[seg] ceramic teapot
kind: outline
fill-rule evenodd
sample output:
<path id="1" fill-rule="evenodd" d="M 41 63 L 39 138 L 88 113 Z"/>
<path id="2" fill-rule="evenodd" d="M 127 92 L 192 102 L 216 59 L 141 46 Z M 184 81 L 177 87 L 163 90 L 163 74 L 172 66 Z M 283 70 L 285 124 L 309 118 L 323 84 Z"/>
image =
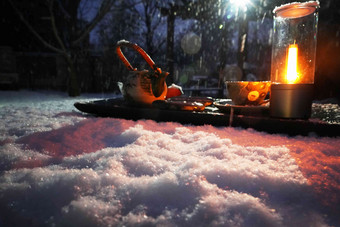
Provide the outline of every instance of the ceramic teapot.
<path id="1" fill-rule="evenodd" d="M 118 86 L 124 97 L 128 102 L 135 104 L 150 105 L 156 100 L 165 100 L 167 93 L 167 86 L 165 80 L 169 74 L 168 72 L 164 72 L 159 68 L 156 65 L 149 55 L 140 47 L 136 44 L 130 42 L 128 41 L 122 40 L 117 43 L 116 48 L 117 55 L 127 68 L 130 71 L 128 77 L 122 82 L 118 82 Z M 151 68 L 151 70 L 144 70 L 140 71 L 133 67 L 124 55 L 121 49 L 122 46 L 126 47 L 131 48 L 139 53 L 148 64 Z"/>

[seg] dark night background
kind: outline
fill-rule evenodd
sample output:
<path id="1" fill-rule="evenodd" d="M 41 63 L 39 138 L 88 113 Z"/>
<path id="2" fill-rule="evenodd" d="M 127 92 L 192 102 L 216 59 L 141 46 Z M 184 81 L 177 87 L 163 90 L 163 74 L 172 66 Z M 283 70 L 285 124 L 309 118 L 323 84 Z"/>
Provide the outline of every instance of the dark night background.
<path id="1" fill-rule="evenodd" d="M 116 82 L 126 75 L 126 69 L 121 65 L 114 52 L 114 44 L 121 39 L 129 40 L 137 43 L 164 69 L 171 73 L 168 83 L 177 83 L 184 87 L 195 86 L 195 78 L 203 76 L 205 83 L 200 85 L 210 87 L 223 86 L 221 72 L 227 65 L 238 65 L 243 73 L 243 79 L 247 79 L 247 75 L 253 75 L 259 80 L 268 80 L 270 73 L 270 60 L 271 54 L 270 31 L 272 27 L 272 11 L 274 7 L 290 1 L 251 0 L 247 6 L 247 10 L 237 9 L 232 0 L 224 0 L 194 1 L 190 0 L 172 1 L 150 1 L 76 0 L 54 0 L 44 1 L 5 0 L 0 2 L 1 18 L 0 59 L 0 89 L 30 89 L 59 90 L 67 92 L 72 96 L 76 96 L 83 92 L 117 92 Z M 340 2 L 335 0 L 321 0 L 320 5 L 315 87 L 315 99 L 340 98 L 340 49 Z M 184 53 L 181 47 L 181 38 L 190 33 L 197 34 L 203 44 L 198 52 L 193 54 Z M 241 34 L 248 34 L 243 52 L 239 51 Z M 129 55 L 136 66 L 143 68 L 130 52 Z"/>

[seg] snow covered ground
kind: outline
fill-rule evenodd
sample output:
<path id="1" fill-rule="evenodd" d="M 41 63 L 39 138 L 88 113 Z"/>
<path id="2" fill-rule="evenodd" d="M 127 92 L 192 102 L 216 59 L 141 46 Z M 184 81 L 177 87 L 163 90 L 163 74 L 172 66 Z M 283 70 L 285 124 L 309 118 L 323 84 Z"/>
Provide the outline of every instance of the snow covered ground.
<path id="1" fill-rule="evenodd" d="M 249 129 L 182 125 L 178 123 L 159 123 L 149 120 L 136 121 L 108 118 L 97 118 L 82 114 L 73 107 L 73 102 L 109 97 L 101 95 L 85 95 L 78 98 L 70 98 L 62 93 L 22 91 L 18 92 L 2 91 L 0 95 L 0 226 L 182 226 L 340 226 L 340 137 L 334 138 L 273 135 Z"/>

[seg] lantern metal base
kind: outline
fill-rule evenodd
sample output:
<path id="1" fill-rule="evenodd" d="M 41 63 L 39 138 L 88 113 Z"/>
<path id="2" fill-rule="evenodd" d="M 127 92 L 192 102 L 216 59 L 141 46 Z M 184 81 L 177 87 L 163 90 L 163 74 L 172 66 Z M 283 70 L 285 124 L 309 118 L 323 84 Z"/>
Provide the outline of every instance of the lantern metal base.
<path id="1" fill-rule="evenodd" d="M 314 85 L 312 84 L 271 84 L 270 111 L 270 117 L 284 118 L 307 119 L 311 116 L 311 108 L 313 99 L 313 95 Z"/>

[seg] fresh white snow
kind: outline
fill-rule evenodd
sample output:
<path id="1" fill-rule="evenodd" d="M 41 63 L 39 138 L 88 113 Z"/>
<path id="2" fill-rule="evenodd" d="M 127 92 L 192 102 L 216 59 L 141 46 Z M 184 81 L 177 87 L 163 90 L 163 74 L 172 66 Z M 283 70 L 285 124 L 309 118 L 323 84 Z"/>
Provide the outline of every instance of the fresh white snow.
<path id="1" fill-rule="evenodd" d="M 23 91 L 16 92 L 0 91 L 0 226 L 340 226 L 340 196 L 340 137 L 334 138 L 311 136 L 307 137 L 270 134 L 249 129 L 223 127 L 183 125 L 171 122 L 159 123 L 149 120 L 135 121 L 111 118 L 98 118 L 78 112 L 72 105 L 76 101 L 106 98 L 111 95 L 90 94 L 75 98 L 69 98 L 64 93 Z"/>

